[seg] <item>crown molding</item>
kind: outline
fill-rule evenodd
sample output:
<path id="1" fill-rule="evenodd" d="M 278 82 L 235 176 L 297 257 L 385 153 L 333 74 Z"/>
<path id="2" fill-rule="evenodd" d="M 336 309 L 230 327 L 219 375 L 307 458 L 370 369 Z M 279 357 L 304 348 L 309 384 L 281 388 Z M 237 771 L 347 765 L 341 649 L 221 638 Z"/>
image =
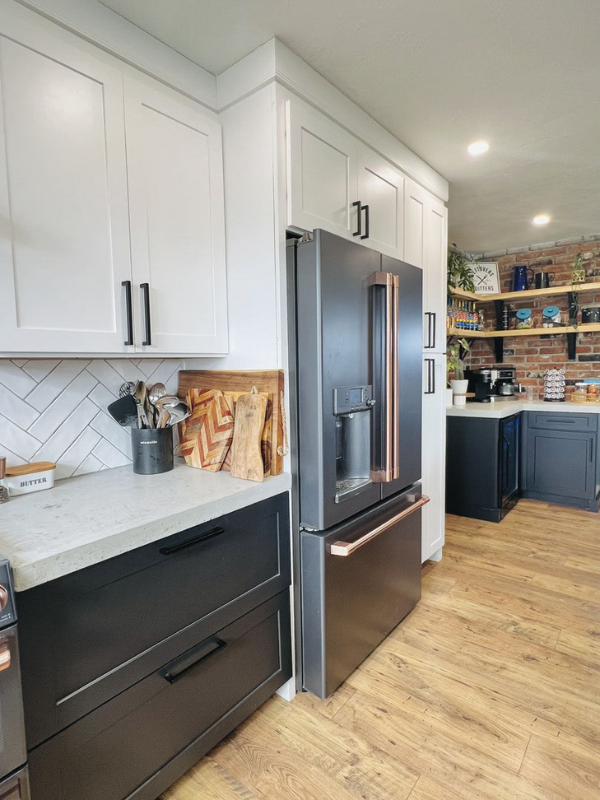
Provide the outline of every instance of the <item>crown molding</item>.
<path id="1" fill-rule="evenodd" d="M 316 71 L 277 39 L 273 38 L 217 77 L 217 98 L 219 112 L 273 81 L 285 87 L 315 107 L 398 166 L 409 176 L 444 202 L 448 201 L 449 183 L 424 161 L 403 144 Z"/>
<path id="2" fill-rule="evenodd" d="M 7 9 L 21 6 L 39 14 L 97 46 L 105 51 L 215 111 L 217 107 L 216 77 L 183 56 L 96 0 L 0 0 L 0 8 Z"/>

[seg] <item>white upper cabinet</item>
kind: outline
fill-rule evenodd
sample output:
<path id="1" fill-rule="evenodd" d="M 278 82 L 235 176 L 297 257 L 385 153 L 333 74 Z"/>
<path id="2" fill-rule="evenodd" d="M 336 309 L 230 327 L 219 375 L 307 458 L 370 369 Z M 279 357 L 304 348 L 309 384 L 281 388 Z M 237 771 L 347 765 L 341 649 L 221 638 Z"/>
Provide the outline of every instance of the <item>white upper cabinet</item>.
<path id="1" fill-rule="evenodd" d="M 287 102 L 288 227 L 303 230 L 324 229 L 399 259 L 403 258 L 404 194 L 404 176 L 394 165 L 328 118 L 298 99 Z"/>
<path id="2" fill-rule="evenodd" d="M 447 208 L 435 198 L 430 195 L 427 206 L 426 227 L 427 249 L 427 262 L 424 268 L 424 310 L 430 314 L 426 317 L 427 329 L 431 318 L 432 332 L 428 341 L 429 349 L 439 352 L 446 352 L 447 282 Z"/>
<path id="3" fill-rule="evenodd" d="M 125 77 L 125 108 L 134 305 L 138 322 L 136 345 L 140 352 L 218 354 L 228 351 L 221 126 L 218 122 L 192 102 L 162 87 Z"/>
<path id="4" fill-rule="evenodd" d="M 34 30 L 20 42 L 4 36 L 0 25 L 0 352 L 126 352 L 122 283 L 130 277 L 122 81 L 121 73 L 105 63 Z"/>
<path id="5" fill-rule="evenodd" d="M 213 355 L 227 353 L 227 302 L 221 129 L 215 114 L 146 76 L 131 77 L 135 72 L 83 42 L 63 32 L 56 37 L 45 28 L 4 17 L 0 21 L 0 353 L 178 354 Z"/>
<path id="6" fill-rule="evenodd" d="M 358 144 L 355 138 L 331 120 L 300 101 L 294 101 L 287 104 L 288 152 L 288 226 L 311 231 L 316 228 L 322 228 L 339 235 L 351 238 L 358 225 L 358 209 L 351 204 L 357 200 L 357 174 Z"/>
<path id="7" fill-rule="evenodd" d="M 407 178 L 405 186 L 405 239 L 404 260 L 423 269 L 424 349 L 436 352 L 446 352 L 446 325 L 447 281 L 446 277 L 447 247 L 447 208 L 428 192 L 413 181 Z"/>
<path id="8" fill-rule="evenodd" d="M 402 260 L 404 253 L 404 175 L 387 160 L 370 148 L 359 142 L 358 157 L 358 200 L 362 206 L 361 235 L 365 237 L 364 243 L 373 248 L 387 255 Z"/>

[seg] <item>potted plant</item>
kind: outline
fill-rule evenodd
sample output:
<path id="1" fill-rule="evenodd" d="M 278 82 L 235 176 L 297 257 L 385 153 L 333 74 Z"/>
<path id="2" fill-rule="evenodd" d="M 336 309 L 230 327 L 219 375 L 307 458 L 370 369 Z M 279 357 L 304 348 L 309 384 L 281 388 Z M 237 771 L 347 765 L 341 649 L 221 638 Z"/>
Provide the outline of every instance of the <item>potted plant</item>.
<path id="1" fill-rule="evenodd" d="M 474 262 L 470 259 L 453 244 L 452 249 L 448 253 L 447 273 L 448 287 L 453 288 L 459 288 L 471 292 L 475 291 L 471 267 Z"/>
<path id="2" fill-rule="evenodd" d="M 572 265 L 572 284 L 577 285 L 585 282 L 586 275 L 585 270 L 583 253 L 579 252 L 576 257 Z"/>
<path id="3" fill-rule="evenodd" d="M 464 376 L 466 362 L 463 354 L 468 354 L 470 350 L 469 342 L 463 338 L 449 345 L 448 350 L 447 369 L 449 374 L 453 373 L 453 378 L 449 380 L 453 398 L 454 405 L 465 405 L 468 386 L 468 382 Z"/>

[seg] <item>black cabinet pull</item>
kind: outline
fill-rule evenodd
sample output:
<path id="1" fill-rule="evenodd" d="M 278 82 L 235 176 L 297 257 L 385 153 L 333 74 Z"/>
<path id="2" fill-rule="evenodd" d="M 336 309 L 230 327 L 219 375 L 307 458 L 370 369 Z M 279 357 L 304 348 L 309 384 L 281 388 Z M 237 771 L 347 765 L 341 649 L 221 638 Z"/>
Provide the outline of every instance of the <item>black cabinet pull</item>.
<path id="1" fill-rule="evenodd" d="M 162 555 L 168 556 L 221 535 L 226 532 L 223 528 L 218 527 L 210 531 L 199 534 L 177 544 L 167 547 L 163 547 L 159 549 L 159 553 Z"/>
<path id="2" fill-rule="evenodd" d="M 429 312 L 432 314 L 433 324 L 432 344 L 431 345 L 432 348 L 435 348 L 437 331 L 436 329 L 437 323 L 437 313 L 435 312 Z"/>
<path id="3" fill-rule="evenodd" d="M 427 389 L 423 394 L 428 395 L 435 394 L 435 371 L 434 366 L 435 362 L 433 358 L 428 358 L 424 360 L 427 365 Z"/>
<path id="4" fill-rule="evenodd" d="M 362 208 L 365 212 L 365 231 L 364 235 L 361 235 L 360 239 L 365 239 L 369 238 L 370 234 L 370 212 L 369 205 L 365 204 Z"/>
<path id="5" fill-rule="evenodd" d="M 428 344 L 424 345 L 424 349 L 433 349 L 434 345 L 432 343 L 432 317 L 434 316 L 433 312 L 425 312 L 425 316 L 428 318 L 427 331 L 428 331 L 427 340 Z"/>
<path id="6" fill-rule="evenodd" d="M 150 305 L 150 298 L 149 283 L 142 283 L 140 286 L 143 296 L 145 327 L 145 339 L 141 344 L 145 346 L 151 345 L 151 328 Z"/>
<path id="7" fill-rule="evenodd" d="M 227 643 L 218 637 L 212 639 L 204 642 L 188 651 L 178 658 L 171 662 L 163 668 L 162 676 L 171 684 L 183 676 L 186 672 L 209 656 L 212 655 L 225 647 Z"/>
<path id="8" fill-rule="evenodd" d="M 132 296 L 131 281 L 127 280 L 126 281 L 122 281 L 121 286 L 125 288 L 125 301 L 126 309 L 127 331 L 127 337 L 124 341 L 124 345 L 134 345 L 133 334 L 133 324 L 132 301 Z"/>
<path id="9" fill-rule="evenodd" d="M 362 225 L 361 200 L 355 201 L 352 205 L 357 208 L 357 231 L 353 232 L 353 236 L 360 236 L 362 238 Z"/>

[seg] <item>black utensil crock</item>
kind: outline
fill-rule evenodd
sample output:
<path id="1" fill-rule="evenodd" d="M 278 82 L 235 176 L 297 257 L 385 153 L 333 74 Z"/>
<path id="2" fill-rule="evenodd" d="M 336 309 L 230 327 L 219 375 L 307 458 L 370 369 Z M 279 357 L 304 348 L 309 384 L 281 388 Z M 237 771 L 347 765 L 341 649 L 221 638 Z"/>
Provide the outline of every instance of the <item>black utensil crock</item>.
<path id="1" fill-rule="evenodd" d="M 172 427 L 156 429 L 143 429 L 133 428 L 131 432 L 133 470 L 134 473 L 147 475 L 163 473 L 172 470 L 174 466 L 173 448 L 173 431 Z"/>

